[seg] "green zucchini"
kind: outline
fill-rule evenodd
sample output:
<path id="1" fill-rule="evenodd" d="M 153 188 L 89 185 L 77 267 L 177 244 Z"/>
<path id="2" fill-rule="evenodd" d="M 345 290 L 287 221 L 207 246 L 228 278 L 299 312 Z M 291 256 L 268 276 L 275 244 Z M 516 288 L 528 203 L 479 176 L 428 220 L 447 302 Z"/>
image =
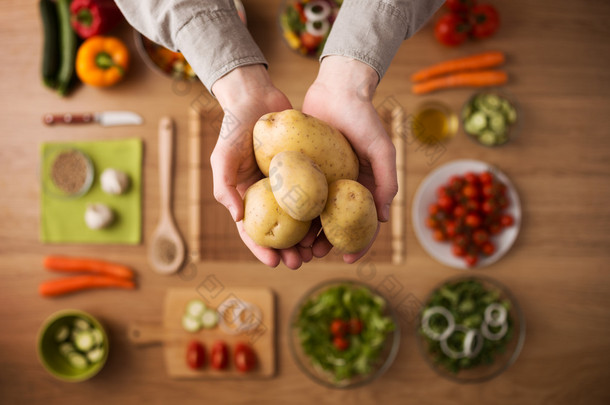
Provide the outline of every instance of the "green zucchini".
<path id="1" fill-rule="evenodd" d="M 95 343 L 93 335 L 90 331 L 80 330 L 82 331 L 76 331 L 74 337 L 74 343 L 77 349 L 82 352 L 86 352 L 90 350 L 94 347 Z"/>
<path id="2" fill-rule="evenodd" d="M 57 90 L 60 95 L 65 96 L 69 91 L 74 80 L 75 66 L 75 62 L 77 47 L 77 38 L 70 21 L 70 4 L 71 0 L 57 0 L 57 12 L 59 27 L 60 57 L 61 56 L 57 78 Z"/>
<path id="3" fill-rule="evenodd" d="M 83 355 L 74 351 L 67 356 L 68 361 L 73 367 L 81 370 L 86 368 L 89 364 L 87 358 Z"/>
<path id="4" fill-rule="evenodd" d="M 58 22 L 57 10 L 55 4 L 50 0 L 40 0 L 39 4 L 39 8 L 42 21 L 44 38 L 43 39 L 43 47 L 41 71 L 44 85 L 54 90 L 57 86 L 57 76 L 59 68 L 59 55 Z"/>
<path id="5" fill-rule="evenodd" d="M 467 102 L 462 111 L 462 118 L 465 132 L 473 136 L 482 144 L 488 146 L 493 146 L 500 145 L 507 142 L 510 128 L 517 120 L 517 114 L 515 108 L 508 100 L 501 96 L 491 93 L 477 94 L 468 104 Z"/>

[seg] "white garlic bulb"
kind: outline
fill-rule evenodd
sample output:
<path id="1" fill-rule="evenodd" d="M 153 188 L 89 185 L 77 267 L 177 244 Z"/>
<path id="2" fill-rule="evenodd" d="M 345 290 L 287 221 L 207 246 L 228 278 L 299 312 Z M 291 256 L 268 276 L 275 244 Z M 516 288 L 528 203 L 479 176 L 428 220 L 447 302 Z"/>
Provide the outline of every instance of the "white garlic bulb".
<path id="1" fill-rule="evenodd" d="M 108 194 L 117 195 L 125 193 L 129 185 L 129 178 L 126 173 L 116 169 L 109 168 L 103 171 L 100 178 L 101 186 L 102 190 Z"/>
<path id="2" fill-rule="evenodd" d="M 85 212 L 85 222 L 89 228 L 95 230 L 104 228 L 110 225 L 114 220 L 114 214 L 111 208 L 104 204 L 100 203 L 95 203 L 93 204 L 89 204 Z"/>

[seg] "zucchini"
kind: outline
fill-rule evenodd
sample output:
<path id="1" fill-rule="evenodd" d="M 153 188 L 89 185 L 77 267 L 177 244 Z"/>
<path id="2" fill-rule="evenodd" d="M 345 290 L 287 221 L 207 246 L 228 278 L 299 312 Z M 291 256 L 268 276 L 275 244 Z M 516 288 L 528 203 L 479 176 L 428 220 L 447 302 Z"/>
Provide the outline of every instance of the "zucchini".
<path id="1" fill-rule="evenodd" d="M 92 349 L 95 345 L 93 336 L 90 331 L 76 331 L 74 341 L 75 346 L 78 350 L 82 352 L 86 352 Z"/>
<path id="2" fill-rule="evenodd" d="M 87 320 L 80 318 L 76 318 L 73 324 L 75 329 L 78 330 L 86 330 L 84 331 L 91 329 L 91 325 L 89 324 Z"/>
<path id="3" fill-rule="evenodd" d="M 202 316 L 204 312 L 207 308 L 204 302 L 198 299 L 193 299 L 187 303 L 186 312 L 186 313 L 195 318 Z"/>
<path id="4" fill-rule="evenodd" d="M 57 88 L 57 76 L 59 68 L 59 55 L 58 22 L 57 10 L 55 4 L 50 0 L 40 0 L 39 7 L 43 28 L 43 48 L 41 70 L 43 83 L 46 86 L 53 89 Z"/>
<path id="5" fill-rule="evenodd" d="M 74 346 L 73 344 L 69 342 L 65 342 L 65 343 L 60 344 L 58 348 L 60 354 L 61 354 L 67 358 L 67 356 L 71 353 L 76 351 Z"/>
<path id="6" fill-rule="evenodd" d="M 90 363 L 95 363 L 99 362 L 102 358 L 104 354 L 104 349 L 100 348 L 96 348 L 92 350 L 88 352 L 87 352 L 86 356 Z"/>
<path id="7" fill-rule="evenodd" d="M 218 324 L 219 316 L 216 310 L 210 309 L 208 309 L 202 314 L 201 319 L 201 323 L 204 329 L 210 329 L 214 328 Z"/>
<path id="8" fill-rule="evenodd" d="M 499 95 L 491 93 L 485 93 L 474 96 L 470 102 L 465 105 L 462 111 L 462 118 L 465 132 L 473 136 L 482 144 L 488 146 L 493 146 L 500 145 L 508 141 L 508 137 L 511 125 L 515 123 L 517 119 L 517 113 L 510 101 Z"/>
<path id="9" fill-rule="evenodd" d="M 55 341 L 59 343 L 66 341 L 70 335 L 70 330 L 67 326 L 63 325 L 64 326 L 59 327 L 56 333 L 55 334 Z"/>
<path id="10" fill-rule="evenodd" d="M 89 364 L 87 358 L 83 355 L 76 352 L 71 352 L 67 357 L 68 362 L 75 368 L 76 368 L 81 370 L 86 368 Z"/>
<path id="11" fill-rule="evenodd" d="M 103 337 L 102 332 L 98 329 L 93 329 L 91 332 L 94 342 L 95 345 L 97 346 L 101 346 L 103 342 Z"/>
<path id="12" fill-rule="evenodd" d="M 189 332 L 196 332 L 200 330 L 202 326 L 200 319 L 201 318 L 196 318 L 189 315 L 190 314 L 184 314 L 182 320 L 182 325 L 185 330 Z"/>
<path id="13" fill-rule="evenodd" d="M 69 91 L 74 79 L 77 41 L 76 35 L 71 25 L 70 18 L 70 4 L 71 0 L 58 0 L 56 4 L 59 27 L 60 58 L 59 69 L 57 76 L 57 90 L 60 95 L 65 96 Z"/>

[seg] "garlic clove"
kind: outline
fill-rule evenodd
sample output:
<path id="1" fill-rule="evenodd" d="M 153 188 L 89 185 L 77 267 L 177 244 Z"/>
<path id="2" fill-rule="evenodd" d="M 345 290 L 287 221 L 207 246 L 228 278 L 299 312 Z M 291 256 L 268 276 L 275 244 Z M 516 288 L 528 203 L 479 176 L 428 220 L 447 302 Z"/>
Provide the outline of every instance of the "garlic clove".
<path id="1" fill-rule="evenodd" d="M 85 222 L 89 228 L 95 230 L 105 228 L 109 226 L 113 222 L 115 217 L 114 213 L 111 208 L 104 204 L 100 203 L 96 203 L 92 204 L 89 204 L 85 212 Z"/>
<path id="2" fill-rule="evenodd" d="M 129 186 L 129 179 L 128 175 L 124 172 L 113 168 L 110 168 L 103 171 L 100 178 L 101 186 L 102 190 L 107 193 L 114 195 L 118 195 L 122 194 L 126 192 Z"/>

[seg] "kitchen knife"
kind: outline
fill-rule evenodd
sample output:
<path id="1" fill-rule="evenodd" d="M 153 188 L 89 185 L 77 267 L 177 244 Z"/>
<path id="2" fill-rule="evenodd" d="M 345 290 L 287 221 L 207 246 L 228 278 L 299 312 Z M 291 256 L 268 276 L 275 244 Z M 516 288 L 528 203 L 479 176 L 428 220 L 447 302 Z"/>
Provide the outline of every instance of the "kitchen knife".
<path id="1" fill-rule="evenodd" d="M 59 124 L 72 124 L 97 123 L 103 126 L 134 125 L 141 125 L 143 121 L 142 117 L 134 112 L 126 111 L 104 111 L 106 112 L 92 113 L 70 114 L 71 113 L 61 114 L 46 114 L 43 118 L 44 123 L 48 125 Z"/>

